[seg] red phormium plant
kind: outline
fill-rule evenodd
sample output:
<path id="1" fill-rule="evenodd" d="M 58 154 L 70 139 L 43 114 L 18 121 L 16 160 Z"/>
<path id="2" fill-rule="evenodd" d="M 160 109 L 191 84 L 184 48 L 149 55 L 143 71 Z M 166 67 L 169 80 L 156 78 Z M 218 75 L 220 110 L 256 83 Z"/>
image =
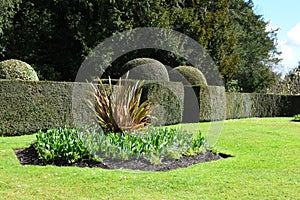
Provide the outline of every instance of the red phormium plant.
<path id="1" fill-rule="evenodd" d="M 119 80 L 118 86 L 113 86 L 109 78 L 109 83 L 106 87 L 103 83 L 102 80 L 98 79 L 99 84 L 97 85 L 89 83 L 93 91 L 92 93 L 95 103 L 90 100 L 87 101 L 88 105 L 94 112 L 97 118 L 98 123 L 105 132 L 122 133 L 126 131 L 132 132 L 145 126 L 149 124 L 151 115 L 150 104 L 148 100 L 141 102 L 142 92 L 144 81 L 139 82 L 139 81 L 133 84 L 126 81 Z"/>

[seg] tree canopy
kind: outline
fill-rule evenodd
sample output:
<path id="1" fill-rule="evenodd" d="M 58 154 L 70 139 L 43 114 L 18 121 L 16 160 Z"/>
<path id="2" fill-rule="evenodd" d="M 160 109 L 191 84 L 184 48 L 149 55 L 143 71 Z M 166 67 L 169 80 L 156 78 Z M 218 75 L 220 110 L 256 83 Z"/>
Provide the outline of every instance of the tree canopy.
<path id="1" fill-rule="evenodd" d="M 234 26 L 235 27 L 238 41 L 238 45 L 237 49 L 239 53 L 240 59 L 237 65 L 237 72 L 233 79 L 238 80 L 238 86 L 245 92 L 259 92 L 264 91 L 273 83 L 276 76 L 272 69 L 272 67 L 280 61 L 278 58 L 279 53 L 276 49 L 276 30 L 267 31 L 266 28 L 268 23 L 263 20 L 262 16 L 255 14 L 253 10 L 254 5 L 253 5 L 252 1 L 245 2 L 242 0 L 232 0 L 230 8 L 235 21 Z"/>
<path id="2" fill-rule="evenodd" d="M 146 0 L 142 1 L 134 0 L 125 0 L 121 1 L 111 0 L 24 0 L 14 1 L 10 0 L 2 1 L 0 3 L 0 11 L 5 14 L 0 17 L 0 61 L 5 59 L 16 58 L 32 64 L 39 73 L 41 79 L 73 81 L 80 65 L 89 52 L 101 42 L 115 33 L 133 29 L 137 27 L 161 27 L 175 30 L 184 33 L 200 43 L 207 51 L 218 66 L 226 85 L 235 79 L 242 91 L 253 92 L 263 91 L 275 80 L 271 67 L 278 62 L 276 58 L 276 31 L 266 32 L 267 24 L 260 15 L 254 14 L 252 1 L 232 0 L 213 1 L 209 0 Z M 114 63 L 115 68 L 124 64 L 129 60 L 136 57 L 151 57 L 160 61 L 164 64 L 173 67 L 189 64 L 175 55 L 155 49 L 138 52 L 128 55 Z"/>

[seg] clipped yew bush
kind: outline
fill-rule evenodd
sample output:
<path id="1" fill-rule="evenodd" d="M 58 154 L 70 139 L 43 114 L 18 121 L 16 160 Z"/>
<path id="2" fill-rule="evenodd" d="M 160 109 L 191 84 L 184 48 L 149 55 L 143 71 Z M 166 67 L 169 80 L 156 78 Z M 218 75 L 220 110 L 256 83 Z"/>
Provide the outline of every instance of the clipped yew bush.
<path id="1" fill-rule="evenodd" d="M 35 71 L 30 65 L 22 61 L 13 59 L 9 59 L 11 60 L 7 60 L 0 62 L 0 79 L 14 79 L 27 80 L 38 81 L 39 79 L 36 72 Z"/>
<path id="2" fill-rule="evenodd" d="M 198 69 L 194 67 L 190 66 L 178 66 L 171 71 L 170 74 L 171 81 L 176 81 L 183 82 L 184 85 L 188 85 L 197 86 L 201 85 L 203 86 L 207 86 L 207 82 L 205 77 L 202 72 Z"/>
<path id="3" fill-rule="evenodd" d="M 129 79 L 146 80 L 158 80 L 169 81 L 169 77 L 168 72 L 165 66 L 160 62 L 154 59 L 148 58 L 137 58 L 128 62 L 122 67 L 125 72 L 129 72 L 129 76 L 128 77 Z"/>

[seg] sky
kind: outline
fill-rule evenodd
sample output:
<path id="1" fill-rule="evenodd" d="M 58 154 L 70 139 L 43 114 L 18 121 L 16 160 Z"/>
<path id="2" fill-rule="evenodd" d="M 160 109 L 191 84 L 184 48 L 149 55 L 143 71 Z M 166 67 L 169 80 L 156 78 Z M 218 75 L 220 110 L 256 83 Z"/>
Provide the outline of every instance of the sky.
<path id="1" fill-rule="evenodd" d="M 277 49 L 283 53 L 280 56 L 282 59 L 280 72 L 285 73 L 298 66 L 298 62 L 300 62 L 300 0 L 253 0 L 254 6 L 254 11 L 258 14 L 263 15 L 263 19 L 269 23 L 268 29 L 280 28 L 277 35 L 278 41 Z"/>

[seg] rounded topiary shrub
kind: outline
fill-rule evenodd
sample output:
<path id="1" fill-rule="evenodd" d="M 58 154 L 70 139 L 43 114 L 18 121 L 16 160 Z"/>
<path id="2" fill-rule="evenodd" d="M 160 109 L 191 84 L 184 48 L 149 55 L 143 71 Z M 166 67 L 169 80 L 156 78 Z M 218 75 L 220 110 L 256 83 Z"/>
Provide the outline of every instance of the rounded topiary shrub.
<path id="1" fill-rule="evenodd" d="M 169 81 L 169 77 L 168 72 L 165 66 L 160 62 L 154 59 L 148 58 L 137 58 L 135 59 L 130 61 L 126 63 L 123 67 L 123 68 L 125 72 L 129 72 L 128 78 L 130 79 L 147 80 L 160 80 Z"/>
<path id="2" fill-rule="evenodd" d="M 39 79 L 36 72 L 35 71 L 30 65 L 22 61 L 13 59 L 9 59 L 11 60 L 7 60 L 0 62 L 0 79 L 14 79 L 27 80 L 38 81 Z"/>
<path id="3" fill-rule="evenodd" d="M 174 81 L 183 82 L 184 85 L 207 85 L 207 82 L 205 77 L 202 72 L 198 69 L 194 67 L 190 66 L 179 66 L 170 71 L 170 77 L 171 81 Z"/>

